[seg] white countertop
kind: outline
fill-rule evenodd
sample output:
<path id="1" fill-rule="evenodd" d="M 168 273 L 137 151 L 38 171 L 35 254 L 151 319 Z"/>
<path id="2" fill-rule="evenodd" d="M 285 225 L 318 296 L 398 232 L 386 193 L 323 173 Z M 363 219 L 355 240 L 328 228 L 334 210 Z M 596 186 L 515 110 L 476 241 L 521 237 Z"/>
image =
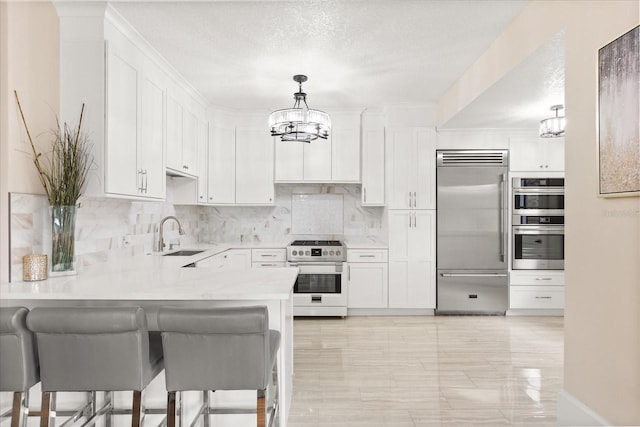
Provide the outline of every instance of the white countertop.
<path id="1" fill-rule="evenodd" d="M 120 259 L 91 266 L 74 276 L 51 277 L 45 281 L 0 283 L 0 301 L 5 305 L 12 300 L 209 300 L 282 300 L 290 298 L 290 293 L 298 274 L 298 268 L 255 268 L 246 270 L 220 271 L 203 268 L 180 268 L 183 266 L 216 254 L 235 246 L 231 245 L 194 245 L 183 249 L 206 249 L 202 253 L 192 256 L 164 256 L 156 254 Z"/>

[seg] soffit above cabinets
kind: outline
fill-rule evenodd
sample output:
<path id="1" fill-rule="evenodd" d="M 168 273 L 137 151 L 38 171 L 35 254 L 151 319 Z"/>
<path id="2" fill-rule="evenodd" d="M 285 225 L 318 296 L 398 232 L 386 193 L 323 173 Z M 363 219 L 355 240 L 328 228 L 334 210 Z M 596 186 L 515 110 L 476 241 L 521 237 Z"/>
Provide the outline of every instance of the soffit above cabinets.
<path id="1" fill-rule="evenodd" d="M 433 104 L 491 44 L 528 2 L 524 0 L 462 0 L 458 1 L 440 0 L 420 1 L 398 0 L 363 1 L 343 0 L 321 1 L 237 1 L 193 1 L 187 2 L 139 1 L 115 2 L 111 5 L 212 104 L 234 109 L 261 108 L 272 110 L 290 106 L 294 89 L 290 76 L 303 73 L 311 77 L 304 88 L 311 95 L 310 104 L 319 109 Z"/>

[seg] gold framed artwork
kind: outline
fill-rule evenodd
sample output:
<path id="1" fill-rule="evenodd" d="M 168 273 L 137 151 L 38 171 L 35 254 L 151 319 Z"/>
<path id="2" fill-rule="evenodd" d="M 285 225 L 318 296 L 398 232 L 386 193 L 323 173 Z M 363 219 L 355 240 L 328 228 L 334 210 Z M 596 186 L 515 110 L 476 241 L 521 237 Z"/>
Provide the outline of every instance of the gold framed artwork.
<path id="1" fill-rule="evenodd" d="M 640 25 L 636 27 L 599 49 L 598 98 L 598 107 L 599 133 L 598 137 L 599 163 L 599 195 L 603 197 L 640 196 Z"/>

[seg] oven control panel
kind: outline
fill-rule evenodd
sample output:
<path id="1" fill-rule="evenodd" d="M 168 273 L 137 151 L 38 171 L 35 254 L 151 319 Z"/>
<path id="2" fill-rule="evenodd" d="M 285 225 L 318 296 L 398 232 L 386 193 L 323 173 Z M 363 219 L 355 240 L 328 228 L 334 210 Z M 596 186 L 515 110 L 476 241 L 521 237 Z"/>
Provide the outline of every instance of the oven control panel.
<path id="1" fill-rule="evenodd" d="M 340 242 L 330 241 L 328 243 L 324 241 L 294 241 L 287 248 L 287 261 L 298 261 L 327 262 L 346 261 L 346 251 Z"/>

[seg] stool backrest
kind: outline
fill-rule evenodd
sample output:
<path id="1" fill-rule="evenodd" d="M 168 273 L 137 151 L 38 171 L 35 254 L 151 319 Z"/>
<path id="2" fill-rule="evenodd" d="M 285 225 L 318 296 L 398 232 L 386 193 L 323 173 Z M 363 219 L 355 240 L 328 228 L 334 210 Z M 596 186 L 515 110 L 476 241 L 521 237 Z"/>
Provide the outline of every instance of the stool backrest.
<path id="1" fill-rule="evenodd" d="M 39 381 L 39 372 L 37 350 L 33 334 L 27 327 L 26 320 L 29 311 L 24 307 L 0 307 L 0 392 L 24 392 Z"/>
<path id="2" fill-rule="evenodd" d="M 42 391 L 103 391 L 142 390 L 152 380 L 152 373 L 147 369 L 149 358 L 149 340 L 145 311 L 139 307 L 66 307 L 62 308 L 33 308 L 27 319 L 27 326 L 35 332 L 39 351 Z"/>
<path id="3" fill-rule="evenodd" d="M 162 307 L 158 313 L 158 324 L 162 334 L 167 391 L 193 390 L 240 390 L 265 389 L 268 383 L 271 366 L 270 362 L 269 323 L 267 306 L 252 306 L 250 307 L 225 307 L 201 309 Z"/>

